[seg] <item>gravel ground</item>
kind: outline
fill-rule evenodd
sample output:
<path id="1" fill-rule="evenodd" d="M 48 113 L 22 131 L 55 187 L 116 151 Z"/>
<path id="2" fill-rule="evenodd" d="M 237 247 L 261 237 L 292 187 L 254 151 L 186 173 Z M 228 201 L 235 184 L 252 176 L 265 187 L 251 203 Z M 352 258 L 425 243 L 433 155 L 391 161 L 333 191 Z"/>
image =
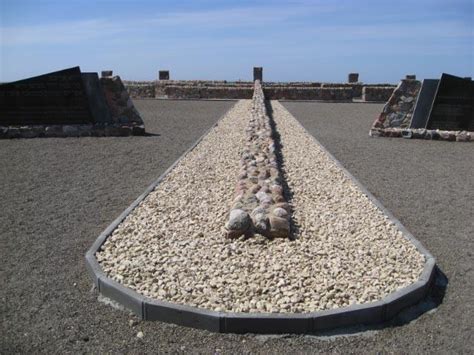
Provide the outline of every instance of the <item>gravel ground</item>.
<path id="1" fill-rule="evenodd" d="M 103 229 L 122 211 L 232 104 L 227 102 L 137 101 L 136 105 L 144 117 L 148 130 L 162 136 L 121 138 L 41 139 L 0 141 L 0 194 L 1 198 L 0 233 L 2 249 L 1 293 L 2 301 L 1 353 L 23 352 L 62 353 L 70 352 L 103 353 L 215 352 L 238 353 L 338 352 L 343 353 L 474 353 L 472 293 L 473 259 L 473 189 L 473 146 L 469 144 L 368 137 L 368 131 L 382 105 L 358 104 L 285 103 L 292 113 L 358 178 L 385 204 L 434 255 L 449 281 L 445 297 L 437 312 L 422 315 L 416 322 L 345 337 L 223 335 L 156 322 L 138 322 L 133 316 L 97 301 L 97 292 L 91 289 L 91 280 L 85 269 L 84 254 Z"/>
<path id="2" fill-rule="evenodd" d="M 438 141 L 410 140 L 399 138 L 372 138 L 368 136 L 368 131 L 384 105 L 373 104 L 293 103 L 284 101 L 284 106 L 362 183 L 389 209 L 436 258 L 437 264 L 448 279 L 446 295 L 435 313 L 423 315 L 414 323 L 398 328 L 390 328 L 380 332 L 372 341 L 354 338 L 349 342 L 356 349 L 362 349 L 361 344 L 366 344 L 368 349 L 411 353 L 422 352 L 453 353 L 474 353 L 474 339 L 472 332 L 474 325 L 473 281 L 474 273 L 474 203 L 474 145 L 470 143 L 458 143 Z"/>
<path id="3" fill-rule="evenodd" d="M 252 100 L 241 100 L 225 117 L 167 176 L 163 181 L 127 218 L 104 244 L 97 257 L 104 271 L 113 279 L 148 297 L 220 311 L 273 313 L 298 312 L 310 312 L 375 301 L 417 280 L 424 264 L 424 259 L 410 243 L 342 172 L 278 102 L 273 102 L 273 116 L 281 143 L 287 182 L 292 193 L 292 203 L 295 226 L 295 241 L 284 239 L 269 240 L 261 237 L 232 239 L 225 238 L 223 232 L 239 169 L 239 158 L 246 145 L 245 131 L 251 116 Z"/>

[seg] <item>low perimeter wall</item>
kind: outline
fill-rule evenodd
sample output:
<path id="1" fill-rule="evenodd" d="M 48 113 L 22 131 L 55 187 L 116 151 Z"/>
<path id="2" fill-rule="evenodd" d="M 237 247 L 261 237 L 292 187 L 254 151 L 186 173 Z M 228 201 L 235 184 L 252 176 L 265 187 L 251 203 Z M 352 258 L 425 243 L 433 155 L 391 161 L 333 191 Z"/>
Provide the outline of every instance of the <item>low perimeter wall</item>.
<path id="1" fill-rule="evenodd" d="M 253 95 L 253 87 L 213 86 L 192 86 L 171 85 L 162 87 L 156 94 L 156 97 L 159 97 L 175 99 L 251 99 Z"/>
<path id="2" fill-rule="evenodd" d="M 346 88 L 342 87 L 316 87 L 312 88 L 308 87 L 294 87 L 288 86 L 286 87 L 268 87 L 264 89 L 266 99 L 273 100 L 318 100 L 351 101 L 354 97 L 353 89 L 349 87 Z"/>
<path id="3" fill-rule="evenodd" d="M 377 86 L 366 86 L 368 87 L 363 87 L 362 92 L 362 99 L 363 101 L 372 102 L 387 102 L 391 96 L 394 91 L 395 87 Z"/>
<path id="4" fill-rule="evenodd" d="M 228 82 L 224 81 L 190 81 L 163 80 L 159 81 L 125 81 L 124 83 L 129 93 L 132 98 L 157 98 L 180 99 L 252 99 L 253 91 L 253 83 L 245 81 Z M 395 85 L 383 84 L 341 83 L 295 82 L 282 83 L 278 82 L 268 82 L 263 85 L 265 97 L 272 100 L 319 100 L 342 101 L 351 101 L 355 98 L 361 98 L 365 101 L 386 102 L 395 88 Z"/>
<path id="5" fill-rule="evenodd" d="M 124 84 L 131 98 L 155 98 L 156 94 L 155 82 L 141 82 L 129 81 L 125 81 Z"/>

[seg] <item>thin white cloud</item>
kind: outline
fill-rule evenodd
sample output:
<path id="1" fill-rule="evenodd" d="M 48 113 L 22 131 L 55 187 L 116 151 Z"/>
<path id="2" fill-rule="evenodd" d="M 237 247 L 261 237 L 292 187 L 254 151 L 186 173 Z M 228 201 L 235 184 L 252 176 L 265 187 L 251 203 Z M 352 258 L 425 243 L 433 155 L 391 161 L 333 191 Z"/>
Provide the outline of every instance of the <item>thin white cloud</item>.
<path id="1" fill-rule="evenodd" d="M 2 32 L 2 45 L 16 45 L 39 44 L 57 44 L 87 41 L 93 38 L 119 34 L 124 31 L 123 27 L 104 19 L 89 19 L 91 20 L 64 22 L 50 24 L 26 26 L 4 27 L 0 28 L 0 32 Z"/>
<path id="2" fill-rule="evenodd" d="M 296 6 L 286 4 L 282 6 L 258 6 L 210 10 L 166 13 L 153 16 L 116 21 L 109 19 L 91 19 L 80 21 L 63 22 L 48 24 L 24 26 L 0 27 L 3 45 L 50 44 L 62 44 L 73 43 L 111 36 L 123 33 L 132 33 L 151 32 L 155 33 L 176 29 L 175 33 L 182 31 L 213 29 L 234 28 L 246 29 L 257 26 L 267 26 L 271 24 L 281 24 L 304 15 L 334 11 L 339 7 L 326 5 L 302 5 Z"/>
<path id="3" fill-rule="evenodd" d="M 26 26 L 0 27 L 2 46 L 13 46 L 86 43 L 95 40 L 107 40 L 108 45 L 119 41 L 126 42 L 128 46 L 133 46 L 135 42 L 148 43 L 170 42 L 178 46 L 187 46 L 199 47 L 206 43 L 210 46 L 214 45 L 251 47 L 269 40 L 290 44 L 297 42 L 301 45 L 309 41 L 319 41 L 323 42 L 336 41 L 406 40 L 412 43 L 431 39 L 435 40 L 473 38 L 473 27 L 461 22 L 449 21 L 439 21 L 411 23 L 407 21 L 374 23 L 363 25 L 324 25 L 314 21 L 309 25 L 307 20 L 310 16 L 314 19 L 341 10 L 342 5 L 310 2 L 289 3 L 263 6 L 261 5 L 211 10 L 173 12 L 153 15 L 143 18 L 133 18 L 117 21 L 104 18 Z M 229 31 L 230 28 L 237 31 Z"/>
<path id="4" fill-rule="evenodd" d="M 383 40 L 406 39 L 421 41 L 430 38 L 440 39 L 453 38 L 469 38 L 474 36 L 472 28 L 466 24 L 453 21 L 431 21 L 433 22 L 415 23 L 404 22 L 398 23 L 391 22 L 363 25 L 324 26 L 308 28 L 305 30 L 322 38 L 326 38 L 346 40 L 372 40 L 379 39 Z"/>
<path id="5" fill-rule="evenodd" d="M 333 12 L 341 8 L 339 5 L 317 4 L 292 4 L 264 6 L 239 7 L 223 9 L 199 11 L 195 12 L 173 12 L 165 14 L 159 14 L 152 18 L 147 20 L 148 23 L 166 26 L 191 26 L 224 27 L 249 26 L 275 24 L 305 16 Z"/>

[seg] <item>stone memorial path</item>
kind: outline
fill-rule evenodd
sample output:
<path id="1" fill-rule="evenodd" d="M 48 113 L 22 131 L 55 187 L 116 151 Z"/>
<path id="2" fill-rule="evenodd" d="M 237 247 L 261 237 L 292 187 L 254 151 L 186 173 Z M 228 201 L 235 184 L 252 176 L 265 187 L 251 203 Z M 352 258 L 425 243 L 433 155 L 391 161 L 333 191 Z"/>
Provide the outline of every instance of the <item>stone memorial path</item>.
<path id="1" fill-rule="evenodd" d="M 282 172 L 277 157 L 277 144 L 275 140 L 276 132 L 272 127 L 272 122 L 266 111 L 264 94 L 259 79 L 255 83 L 254 94 L 251 111 L 246 130 L 246 139 L 245 146 L 241 154 L 239 175 L 234 199 L 226 229 L 227 236 L 233 238 L 244 235 L 249 237 L 257 233 L 269 237 L 290 237 L 290 217 L 291 209 L 284 196 Z"/>
<path id="2" fill-rule="evenodd" d="M 196 147 L 184 157 L 164 179 L 107 239 L 96 256 L 104 272 L 113 279 L 147 297 L 219 311 L 242 312 L 302 313 L 335 308 L 375 301 L 417 280 L 424 265 L 424 258 L 387 217 L 374 205 L 298 123 L 279 102 L 271 102 L 272 116 L 279 134 L 287 182 L 292 195 L 290 203 L 294 212 L 295 240 L 281 239 L 270 240 L 257 234 L 251 238 L 225 239 L 229 205 L 233 198 L 236 178 L 241 172 L 237 163 L 246 152 L 249 135 L 256 112 L 262 113 L 263 98 L 258 94 L 259 82 L 256 83 L 256 100 L 240 100 Z M 268 125 L 262 120 L 262 136 L 268 138 Z"/>

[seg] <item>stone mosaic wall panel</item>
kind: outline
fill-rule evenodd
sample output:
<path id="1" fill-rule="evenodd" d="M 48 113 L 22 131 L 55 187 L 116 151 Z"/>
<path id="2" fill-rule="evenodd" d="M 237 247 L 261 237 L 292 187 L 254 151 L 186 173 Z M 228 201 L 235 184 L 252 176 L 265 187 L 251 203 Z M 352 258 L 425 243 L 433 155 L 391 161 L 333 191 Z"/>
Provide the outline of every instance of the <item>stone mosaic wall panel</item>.
<path id="1" fill-rule="evenodd" d="M 403 79 L 388 100 L 381 113 L 378 119 L 374 124 L 374 128 L 385 128 L 392 127 L 406 128 L 410 126 L 411 119 L 415 105 L 421 86 L 421 82 L 417 80 L 411 80 Z"/>

